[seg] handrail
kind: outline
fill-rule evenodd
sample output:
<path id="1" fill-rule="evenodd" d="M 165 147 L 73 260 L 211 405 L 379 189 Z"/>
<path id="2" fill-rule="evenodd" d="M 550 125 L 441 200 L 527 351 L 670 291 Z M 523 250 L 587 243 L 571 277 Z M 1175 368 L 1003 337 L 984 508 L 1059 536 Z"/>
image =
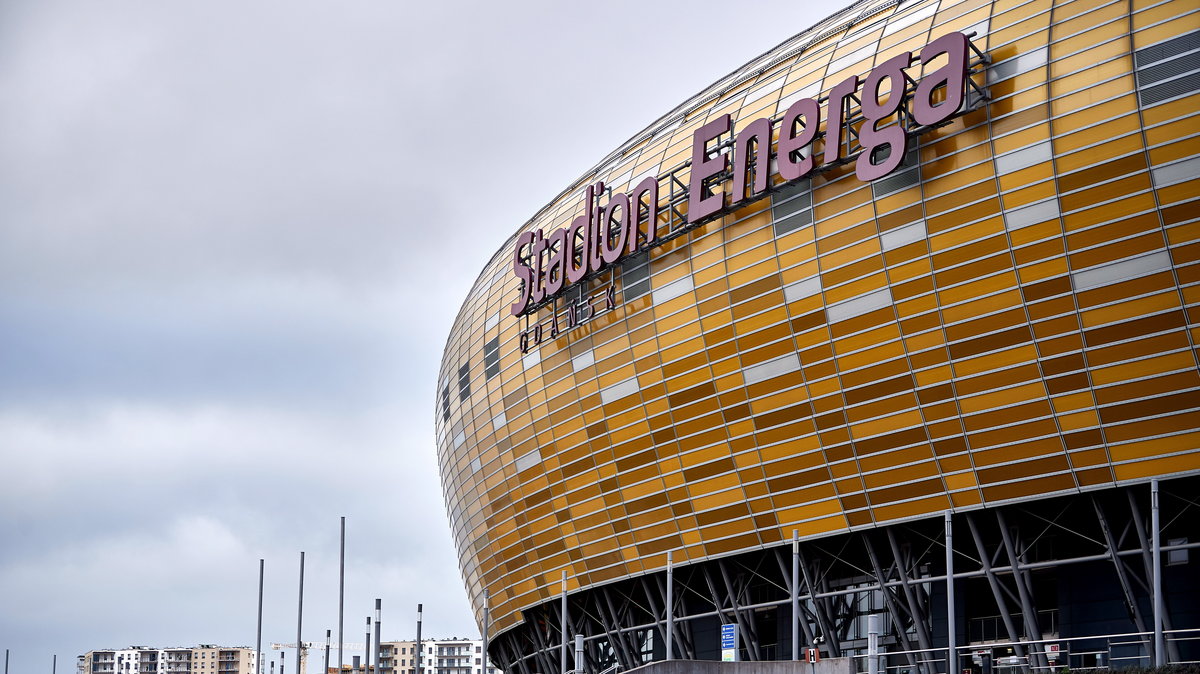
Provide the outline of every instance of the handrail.
<path id="1" fill-rule="evenodd" d="M 1153 631 L 1134 632 L 996 642 L 979 643 L 955 646 L 955 650 L 959 658 L 970 658 L 978 651 L 988 651 L 999 648 L 1025 648 L 1026 656 L 1005 656 L 1024 660 L 1015 666 L 1024 671 L 1053 672 L 1064 666 L 1057 662 L 1048 665 L 1039 665 L 1028 660 L 1030 655 L 1055 656 L 1069 662 L 1072 657 L 1104 655 L 1103 662 L 1095 664 L 1094 669 L 1110 669 L 1109 663 L 1124 663 L 1150 658 L 1148 651 L 1131 655 L 1114 655 L 1112 648 L 1133 646 L 1148 647 L 1152 639 Z M 885 661 L 892 657 L 916 656 L 918 671 L 925 671 L 925 665 L 946 662 L 947 648 L 939 648 L 881 651 L 875 655 Z M 1168 642 L 1200 640 L 1200 628 L 1163 630 Z M 1069 645 L 1073 642 L 1102 641 L 1106 644 L 1097 649 L 1070 650 Z M 906 662 L 901 664 L 884 665 L 879 668 L 881 672 L 888 672 L 913 669 L 912 663 Z M 847 655 L 853 663 L 864 662 L 872 656 L 866 653 L 852 653 Z M 1053 645 L 1067 645 L 1059 651 L 1038 647 Z M 1193 664 L 1191 660 L 1182 660 L 1170 664 Z"/>

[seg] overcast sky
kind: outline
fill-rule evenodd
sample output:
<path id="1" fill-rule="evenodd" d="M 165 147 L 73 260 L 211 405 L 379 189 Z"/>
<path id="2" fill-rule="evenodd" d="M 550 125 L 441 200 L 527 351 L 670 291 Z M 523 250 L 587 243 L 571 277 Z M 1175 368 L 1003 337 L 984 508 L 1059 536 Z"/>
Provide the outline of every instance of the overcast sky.
<path id="1" fill-rule="evenodd" d="M 13 674 L 49 671 L 53 653 L 67 674 L 84 651 L 131 645 L 254 644 L 258 558 L 266 558 L 264 643 L 294 641 L 299 551 L 307 551 L 304 639 L 319 641 L 336 626 L 338 517 L 348 517 L 346 641 L 361 641 L 374 596 L 384 598 L 384 639 L 413 638 L 415 604 L 425 603 L 424 635 L 477 637 L 445 523 L 433 443 L 434 380 L 449 325 L 481 267 L 504 240 L 579 174 L 684 98 L 848 2 L 406 2 L 4 0 L 0 2 L 0 647 L 9 648 Z"/>

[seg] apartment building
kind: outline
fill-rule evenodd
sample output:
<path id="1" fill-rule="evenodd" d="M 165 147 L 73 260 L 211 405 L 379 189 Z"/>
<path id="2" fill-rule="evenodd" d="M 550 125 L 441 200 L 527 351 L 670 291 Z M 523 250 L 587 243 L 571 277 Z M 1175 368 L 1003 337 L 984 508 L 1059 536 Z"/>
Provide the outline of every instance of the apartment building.
<path id="1" fill-rule="evenodd" d="M 482 651 L 482 640 L 450 638 L 451 639 L 426 639 L 421 641 L 421 674 L 500 674 L 500 670 L 485 661 Z M 403 641 L 383 642 L 380 646 L 380 661 L 379 674 L 415 674 L 417 650 L 415 641 Z"/>
<path id="2" fill-rule="evenodd" d="M 77 674 L 255 674 L 256 651 L 249 647 L 227 647 L 209 644 L 202 644 L 194 647 L 159 648 L 144 646 L 133 646 L 123 649 L 94 650 L 78 657 Z"/>

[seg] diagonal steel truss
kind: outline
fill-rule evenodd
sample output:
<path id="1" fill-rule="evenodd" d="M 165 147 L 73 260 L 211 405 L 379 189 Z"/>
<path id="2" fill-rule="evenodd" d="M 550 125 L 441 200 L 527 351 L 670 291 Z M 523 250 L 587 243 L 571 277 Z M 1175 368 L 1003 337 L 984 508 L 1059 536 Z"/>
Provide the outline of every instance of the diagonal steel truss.
<path id="1" fill-rule="evenodd" d="M 506 671 L 529 674 L 559 671 L 560 645 L 584 634 L 584 670 L 593 672 L 616 666 L 625 670 L 660 659 L 718 659 L 714 636 L 720 624 L 739 625 L 742 660 L 786 660 L 791 654 L 791 595 L 799 597 L 799 631 L 806 647 L 822 637 L 821 650 L 828 656 L 862 655 L 866 650 L 866 615 L 883 614 L 885 626 L 879 648 L 906 662 L 915 674 L 946 673 L 946 533 L 940 516 L 800 542 L 798 576 L 792 577 L 790 546 L 778 546 L 676 566 L 670 588 L 663 572 L 646 574 L 579 591 L 567 597 L 566 634 L 562 634 L 562 608 L 558 598 L 523 611 L 521 624 L 491 638 L 491 658 Z M 1153 619 L 1147 609 L 1153 579 L 1148 492 L 1143 484 L 954 514 L 954 525 L 971 535 L 955 537 L 951 548 L 955 586 L 973 582 L 980 588 L 969 605 L 955 611 L 956 644 L 972 643 L 971 621 L 994 615 L 1005 633 L 995 636 L 1012 643 L 1025 671 L 1052 667 L 1038 642 L 1058 637 L 1057 602 L 1037 592 L 1037 578 L 1086 562 L 1106 564 L 1124 600 L 1130 632 L 1146 632 Z M 1162 549 L 1185 550 L 1200 546 L 1200 505 L 1191 495 L 1200 492 L 1200 478 L 1190 476 L 1163 483 L 1163 533 L 1189 541 Z M 667 624 L 673 625 L 673 654 L 665 653 Z M 1167 660 L 1180 661 L 1178 645 L 1167 642 Z M 667 592 L 671 593 L 675 616 L 666 620 Z M 943 660 L 919 655 L 942 648 Z M 1170 612 L 1162 616 L 1164 629 L 1171 631 Z M 567 666 L 576 667 L 571 646 Z"/>

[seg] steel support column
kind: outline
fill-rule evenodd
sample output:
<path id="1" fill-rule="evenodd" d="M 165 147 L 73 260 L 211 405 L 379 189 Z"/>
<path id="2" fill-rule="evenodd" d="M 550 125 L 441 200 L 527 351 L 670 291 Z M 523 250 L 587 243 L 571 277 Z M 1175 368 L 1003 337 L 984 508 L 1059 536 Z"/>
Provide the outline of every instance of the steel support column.
<path id="1" fill-rule="evenodd" d="M 1042 641 L 1042 636 L 1032 595 L 1032 585 L 1028 575 L 1028 571 L 1021 568 L 1019 557 L 1015 548 L 1012 536 L 1008 528 L 1002 510 L 996 510 L 995 515 L 1005 550 L 1009 559 L 1021 606 L 1026 635 L 1034 641 Z M 1033 664 L 1039 668 L 1047 668 L 1047 661 L 1039 646 L 1031 649 L 1030 657 Z"/>
<path id="2" fill-rule="evenodd" d="M 535 649 L 533 656 L 538 671 L 553 671 L 553 663 L 549 658 L 548 653 L 550 646 L 546 635 L 538 623 L 542 622 L 531 612 L 524 616 L 527 624 L 531 627 L 533 644 Z"/>
<path id="3" fill-rule="evenodd" d="M 1001 618 L 1009 635 L 1009 641 L 1014 642 L 1019 642 L 1020 638 L 1013 623 L 1003 592 L 999 579 L 994 570 L 974 519 L 971 513 L 967 513 L 965 516 L 980 558 L 982 569 L 992 591 Z M 1014 650 L 1019 657 L 1025 657 L 1025 650 L 1023 646 L 1017 645 Z"/>
<path id="4" fill-rule="evenodd" d="M 789 587 L 792 614 L 791 625 L 791 660 L 799 661 L 800 646 L 799 641 L 799 627 L 801 620 L 799 598 L 799 540 L 798 531 L 794 530 L 792 544 L 792 562 Z"/>
<path id="5" fill-rule="evenodd" d="M 655 596 L 658 588 L 655 583 L 655 591 L 651 591 L 650 582 L 645 576 L 638 579 L 645 597 L 650 607 L 650 611 L 653 618 L 653 630 L 666 645 L 670 643 L 666 638 L 665 613 L 660 613 L 659 606 Z M 668 656 L 663 659 L 670 659 Z"/>
<path id="6" fill-rule="evenodd" d="M 957 634 L 956 605 L 955 598 L 953 529 L 952 513 L 947 511 L 944 515 L 944 530 L 946 593 L 947 635 L 947 674 L 954 674 L 958 673 Z"/>
<path id="7" fill-rule="evenodd" d="M 902 622 L 901 615 L 892 591 L 886 586 L 884 572 L 880 564 L 872 542 L 869 536 L 864 531 L 862 538 L 879 587 L 895 629 L 895 634 L 901 645 L 902 650 L 906 651 L 906 658 L 912 666 L 921 669 L 913 652 L 911 643 L 908 639 L 906 625 Z"/>
<path id="8" fill-rule="evenodd" d="M 1165 647 L 1163 629 L 1163 614 L 1162 575 L 1159 504 L 1159 481 L 1155 478 L 1151 483 L 1151 528 L 1152 562 L 1153 567 L 1152 580 L 1153 589 L 1152 593 L 1154 628 L 1154 666 L 1159 667 L 1166 666 Z"/>
<path id="9" fill-rule="evenodd" d="M 1106 516 L 1102 507 L 1096 497 L 1092 495 L 1091 500 L 1110 557 L 1114 567 L 1128 613 L 1138 632 L 1146 632 L 1145 624 L 1126 571 L 1125 564 L 1117 554 L 1118 549 Z"/>
<path id="10" fill-rule="evenodd" d="M 718 560 L 718 567 L 721 573 L 729 601 L 739 628 L 739 632 L 747 646 L 747 652 L 751 661 L 761 661 L 761 656 L 757 634 L 753 621 L 747 619 L 740 607 L 738 599 L 738 592 L 731 581 L 726 565 L 725 560 Z"/>
<path id="11" fill-rule="evenodd" d="M 909 614 L 916 627 L 917 636 L 921 649 L 928 650 L 932 649 L 932 642 L 925 612 L 910 582 L 907 569 L 907 561 L 902 554 L 894 533 L 894 529 L 888 528 L 887 534 L 894 561 L 909 608 Z"/>
<path id="12" fill-rule="evenodd" d="M 673 600 L 674 596 L 673 560 L 672 551 L 667 551 L 667 573 L 665 593 L 666 641 L 666 659 L 671 661 L 674 657 L 674 638 L 675 634 L 674 613 L 674 604 Z"/>
<path id="13" fill-rule="evenodd" d="M 1143 586 L 1153 602 L 1153 593 L 1152 589 L 1154 569 L 1151 540 L 1146 529 L 1146 524 L 1141 512 L 1133 489 L 1127 489 L 1126 492 L 1136 533 L 1138 537 L 1146 580 Z M 1166 644 L 1166 652 L 1168 657 L 1172 662 L 1181 660 L 1177 644 L 1169 640 Z M 1161 616 L 1162 629 L 1166 631 L 1173 630 L 1169 612 L 1164 611 Z"/>
<path id="14" fill-rule="evenodd" d="M 564 568 L 561 575 L 560 621 L 560 674 L 567 674 L 567 653 L 569 637 L 567 631 L 567 573 Z"/>
<path id="15" fill-rule="evenodd" d="M 609 611 L 607 616 L 601 606 L 599 613 L 605 624 L 605 629 L 615 656 L 625 669 L 632 668 L 638 660 L 629 650 L 628 645 L 625 641 L 618 616 L 613 604 L 607 586 L 598 589 Z"/>
<path id="16" fill-rule="evenodd" d="M 794 619 L 791 626 L 794 635 L 799 629 L 803 640 L 793 637 L 793 657 L 797 659 L 801 656 L 799 651 L 803 644 L 813 644 L 813 636 L 808 619 L 809 613 L 806 607 L 800 603 L 801 595 L 801 579 L 799 565 L 798 544 L 792 547 L 790 571 L 784 560 L 782 549 L 775 548 L 775 557 L 789 594 L 789 599 L 792 603 L 792 614 Z"/>
<path id="17" fill-rule="evenodd" d="M 837 639 L 830 615 L 828 613 L 827 598 L 819 597 L 815 586 L 812 580 L 812 576 L 802 548 L 798 550 L 800 557 L 800 567 L 808 592 L 809 597 L 813 604 L 818 625 L 829 646 L 832 657 L 841 657 L 840 644 Z"/>

